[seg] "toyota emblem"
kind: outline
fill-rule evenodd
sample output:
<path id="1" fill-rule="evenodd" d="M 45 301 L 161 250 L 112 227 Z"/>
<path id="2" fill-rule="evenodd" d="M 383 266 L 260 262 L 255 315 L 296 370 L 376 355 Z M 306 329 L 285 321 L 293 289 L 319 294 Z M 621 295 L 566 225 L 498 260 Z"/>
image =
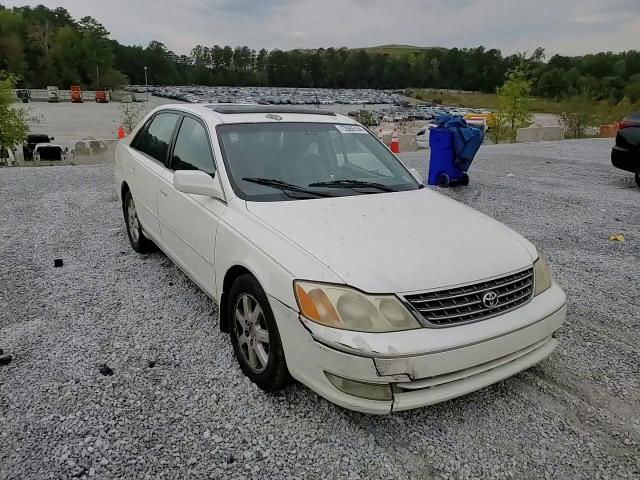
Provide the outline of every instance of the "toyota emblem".
<path id="1" fill-rule="evenodd" d="M 488 291 L 483 295 L 482 300 L 483 305 L 488 308 L 495 307 L 498 303 L 499 301 L 497 293 L 493 291 Z"/>

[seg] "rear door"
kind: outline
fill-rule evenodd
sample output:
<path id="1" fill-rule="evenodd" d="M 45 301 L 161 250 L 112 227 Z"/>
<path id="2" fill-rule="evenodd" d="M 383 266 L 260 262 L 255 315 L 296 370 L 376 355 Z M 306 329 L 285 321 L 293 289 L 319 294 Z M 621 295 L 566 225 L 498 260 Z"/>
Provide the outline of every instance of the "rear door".
<path id="1" fill-rule="evenodd" d="M 226 207 L 226 202 L 203 195 L 187 194 L 177 191 L 173 186 L 174 170 L 201 170 L 212 176 L 217 182 L 216 166 L 208 130 L 200 119 L 185 114 L 180 123 L 170 158 L 169 168 L 163 171 L 160 180 L 158 202 L 161 236 L 164 249 L 189 275 L 203 289 L 211 296 L 215 296 L 214 257 L 215 237 L 219 219 Z"/>
<path id="2" fill-rule="evenodd" d="M 125 165 L 125 178 L 129 181 L 129 185 L 136 207 L 136 212 L 146 234 L 157 242 L 161 242 L 160 229 L 158 219 L 158 182 L 168 160 L 169 149 L 180 117 L 180 113 L 173 111 L 160 111 L 147 121 L 147 123 L 134 139 L 127 151 L 133 159 Z"/>

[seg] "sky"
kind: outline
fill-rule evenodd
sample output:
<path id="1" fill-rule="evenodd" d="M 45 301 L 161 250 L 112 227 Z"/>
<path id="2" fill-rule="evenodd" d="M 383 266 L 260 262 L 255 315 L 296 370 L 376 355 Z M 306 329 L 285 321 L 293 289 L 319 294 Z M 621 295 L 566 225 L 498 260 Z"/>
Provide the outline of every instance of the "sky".
<path id="1" fill-rule="evenodd" d="M 159 40 L 176 53 L 187 54 L 196 45 L 246 45 L 254 49 L 281 49 L 331 47 L 360 47 L 390 44 L 405 44 L 423 46 L 499 48 L 505 54 L 521 51 L 531 51 L 538 46 L 544 47 L 549 58 L 552 54 L 575 55 L 603 51 L 620 51 L 640 48 L 640 0 L 154 0 L 100 0 L 12 1 L 0 0 L 4 6 L 15 6 L 43 4 L 50 8 L 64 7 L 77 19 L 87 15 L 93 16 L 111 32 L 111 37 L 124 44 L 146 45 L 152 40 Z"/>

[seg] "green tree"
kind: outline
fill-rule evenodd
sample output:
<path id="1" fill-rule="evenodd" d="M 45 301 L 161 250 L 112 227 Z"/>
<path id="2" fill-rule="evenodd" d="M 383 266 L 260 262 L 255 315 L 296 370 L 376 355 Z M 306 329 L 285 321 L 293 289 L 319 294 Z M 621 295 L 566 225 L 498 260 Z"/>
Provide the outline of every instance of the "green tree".
<path id="1" fill-rule="evenodd" d="M 17 78 L 0 70 L 0 154 L 4 155 L 6 149 L 14 149 L 18 144 L 22 142 L 29 130 L 27 123 L 30 119 L 29 115 L 29 111 L 16 106 L 11 89 L 17 84 Z"/>
<path id="2" fill-rule="evenodd" d="M 592 97 L 585 93 L 574 98 L 570 105 L 569 110 L 560 114 L 560 124 L 564 127 L 566 137 L 575 139 L 584 138 L 588 131 L 589 127 L 593 127 L 598 121 L 596 107 Z"/>
<path id="3" fill-rule="evenodd" d="M 21 14 L 12 12 L 7 10 L 0 10 L 0 70 L 4 69 L 18 75 L 24 74 L 26 70 L 24 47 L 21 37 L 25 28 L 24 22 Z"/>
<path id="4" fill-rule="evenodd" d="M 488 132 L 489 137 L 493 140 L 495 144 L 498 144 L 506 138 L 509 131 L 509 119 L 505 110 L 499 110 L 495 111 L 489 119 L 488 126 L 489 127 Z"/>
<path id="5" fill-rule="evenodd" d="M 637 103 L 640 99 L 640 79 L 639 79 L 627 85 L 624 90 L 625 97 L 628 97 L 631 101 L 631 103 Z"/>
<path id="6" fill-rule="evenodd" d="M 504 117 L 507 127 L 507 133 L 511 141 L 515 141 L 517 129 L 529 125 L 532 116 L 530 112 L 530 100 L 531 84 L 523 70 L 519 69 L 515 69 L 510 72 L 505 83 L 498 91 L 498 109 L 497 116 Z"/>

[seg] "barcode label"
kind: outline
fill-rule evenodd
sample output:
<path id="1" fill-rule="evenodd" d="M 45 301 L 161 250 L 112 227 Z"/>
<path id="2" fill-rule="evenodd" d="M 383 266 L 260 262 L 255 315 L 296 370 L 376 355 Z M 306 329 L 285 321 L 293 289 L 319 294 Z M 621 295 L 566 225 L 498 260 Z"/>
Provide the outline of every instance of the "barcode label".
<path id="1" fill-rule="evenodd" d="M 335 125 L 336 129 L 342 133 L 345 134 L 367 134 L 367 130 L 364 128 L 358 125 Z"/>

